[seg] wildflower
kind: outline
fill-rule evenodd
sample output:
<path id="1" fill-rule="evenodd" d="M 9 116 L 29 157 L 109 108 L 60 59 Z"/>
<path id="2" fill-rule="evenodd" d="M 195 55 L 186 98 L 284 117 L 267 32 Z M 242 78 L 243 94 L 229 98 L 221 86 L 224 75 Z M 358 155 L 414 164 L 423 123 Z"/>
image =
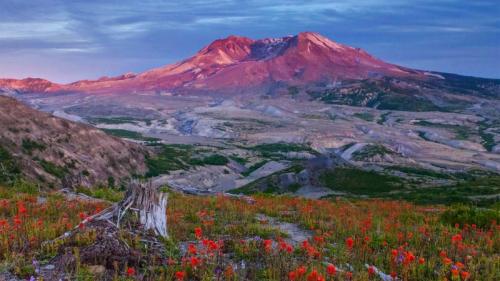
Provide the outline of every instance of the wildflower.
<path id="1" fill-rule="evenodd" d="M 295 281 L 297 278 L 297 272 L 293 271 L 291 271 L 290 273 L 289 271 L 288 277 L 290 281 Z"/>
<path id="2" fill-rule="evenodd" d="M 319 275 L 316 269 L 313 269 L 309 274 L 307 277 L 307 281 L 317 281 L 319 276 Z"/>
<path id="3" fill-rule="evenodd" d="M 408 251 L 409 252 L 405 252 L 405 255 L 403 263 L 406 265 L 407 265 L 414 261 L 415 259 L 415 257 L 412 252 Z"/>
<path id="4" fill-rule="evenodd" d="M 194 231 L 195 232 L 195 236 L 199 241 L 202 237 L 202 231 L 201 227 L 196 227 Z"/>
<path id="5" fill-rule="evenodd" d="M 455 234 L 457 235 L 453 235 L 452 238 L 452 244 L 460 244 L 462 241 L 462 236 L 459 234 Z"/>
<path id="6" fill-rule="evenodd" d="M 418 263 L 422 265 L 423 264 L 425 263 L 425 260 L 422 256 L 420 259 L 419 257 Z"/>
<path id="7" fill-rule="evenodd" d="M 177 271 L 175 274 L 177 280 L 180 281 L 184 280 L 186 273 L 183 271 Z"/>
<path id="8" fill-rule="evenodd" d="M 449 258 L 445 258 L 444 257 L 443 262 L 445 265 L 450 265 L 452 262 L 453 261 Z"/>
<path id="9" fill-rule="evenodd" d="M 191 257 L 190 259 L 190 263 L 193 268 L 197 267 L 200 263 L 201 262 L 199 258 L 195 257 Z"/>
<path id="10" fill-rule="evenodd" d="M 226 269 L 224 273 L 225 276 L 227 280 L 231 279 L 234 274 L 234 272 L 233 267 L 229 265 Z"/>
<path id="11" fill-rule="evenodd" d="M 136 273 L 134 268 L 128 267 L 126 273 L 128 277 L 136 275 L 134 274 Z"/>
<path id="12" fill-rule="evenodd" d="M 348 249 L 352 249 L 354 244 L 354 241 L 352 237 L 348 237 L 346 240 L 346 244 L 348 248 Z"/>
<path id="13" fill-rule="evenodd" d="M 393 281 L 394 280 L 395 280 L 397 276 L 397 273 L 393 271 L 390 273 L 390 275 Z"/>
<path id="14" fill-rule="evenodd" d="M 346 272 L 346 278 L 350 280 L 352 279 L 353 273 L 351 272 Z"/>
<path id="15" fill-rule="evenodd" d="M 195 245 L 193 244 L 189 244 L 188 247 L 188 252 L 193 255 L 196 255 L 197 253 L 197 249 Z"/>
<path id="16" fill-rule="evenodd" d="M 306 273 L 306 269 L 305 266 L 301 266 L 297 268 L 297 274 L 299 277 L 304 275 Z"/>
<path id="17" fill-rule="evenodd" d="M 398 254 L 398 250 L 394 249 L 392 251 L 391 249 L 391 254 L 393 259 L 397 259 L 396 258 Z"/>
<path id="18" fill-rule="evenodd" d="M 87 217 L 85 213 L 81 212 L 79 213 L 79 217 L 82 221 L 83 220 Z"/>
<path id="19" fill-rule="evenodd" d="M 375 268 L 373 266 L 369 266 L 368 269 L 368 274 L 371 276 L 375 274 Z"/>
<path id="20" fill-rule="evenodd" d="M 266 252 L 270 252 L 272 249 L 272 240 L 268 239 L 267 239 L 263 241 L 264 245 L 264 248 Z"/>
<path id="21" fill-rule="evenodd" d="M 454 277 L 458 277 L 459 276 L 459 272 L 458 269 L 452 268 L 454 269 L 451 269 L 452 276 Z"/>
<path id="22" fill-rule="evenodd" d="M 330 274 L 331 276 L 335 275 L 336 271 L 336 267 L 332 264 L 328 264 L 326 270 L 329 276 Z"/>
<path id="23" fill-rule="evenodd" d="M 467 280 L 469 277 L 470 276 L 469 272 L 465 271 L 461 271 L 460 274 L 460 275 L 462 279 L 463 280 Z"/>

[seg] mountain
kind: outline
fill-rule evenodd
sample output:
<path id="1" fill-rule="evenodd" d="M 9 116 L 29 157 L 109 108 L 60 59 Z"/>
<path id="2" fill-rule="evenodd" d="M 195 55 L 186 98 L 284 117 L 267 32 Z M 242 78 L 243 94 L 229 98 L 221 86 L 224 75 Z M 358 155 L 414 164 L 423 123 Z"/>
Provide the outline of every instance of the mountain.
<path id="1" fill-rule="evenodd" d="M 383 76 L 402 77 L 427 78 L 424 72 L 413 70 L 387 63 L 373 57 L 363 50 L 336 43 L 317 33 L 304 32 L 297 35 L 274 39 L 253 40 L 245 37 L 233 36 L 215 41 L 201 50 L 194 56 L 178 63 L 151 70 L 137 75 L 127 74 L 111 78 L 105 77 L 98 80 L 89 80 L 79 81 L 66 85 L 57 85 L 40 79 L 38 87 L 33 87 L 33 79 L 25 79 L 17 82 L 9 81 L 0 83 L 21 91 L 52 92 L 58 91 L 79 92 L 106 92 L 155 91 L 184 91 L 204 89 L 209 91 L 244 90 L 250 88 L 271 87 L 276 84 L 302 85 L 312 83 L 328 83 L 349 79 L 364 79 Z"/>
<path id="2" fill-rule="evenodd" d="M 55 117 L 49 114 L 37 111 L 12 98 L 0 96 L 0 160 L 0 182 L 12 180 L 21 173 L 24 177 L 48 186 L 63 184 L 65 186 L 89 186 L 108 183 L 108 179 L 112 178 L 117 181 L 135 174 L 143 174 L 146 170 L 144 159 L 147 150 L 141 146 L 108 135 L 99 129 Z"/>
<path id="3" fill-rule="evenodd" d="M 59 85 L 51 82 L 47 80 L 39 78 L 26 78 L 21 80 L 13 79 L 0 79 L 0 89 L 12 90 L 21 93 L 29 93 L 46 92 L 50 92 L 55 91 L 59 89 Z"/>
<path id="4" fill-rule="evenodd" d="M 0 91 L 14 93 L 70 93 L 103 94 L 163 93 L 184 94 L 200 93 L 237 95 L 242 94 L 257 96 L 280 93 L 303 93 L 308 98 L 328 103 L 372 107 L 382 109 L 418 111 L 438 110 L 442 111 L 461 110 L 482 102 L 477 98 L 500 99 L 500 80 L 469 77 L 451 74 L 410 69 L 385 62 L 374 57 L 361 49 L 337 43 L 317 33 L 304 32 L 294 36 L 254 40 L 246 37 L 234 36 L 216 40 L 191 57 L 178 63 L 168 65 L 137 74 L 129 73 L 114 77 L 103 77 L 97 80 L 84 80 L 64 85 L 52 83 L 46 80 L 30 78 L 19 80 L 8 79 L 0 81 Z"/>

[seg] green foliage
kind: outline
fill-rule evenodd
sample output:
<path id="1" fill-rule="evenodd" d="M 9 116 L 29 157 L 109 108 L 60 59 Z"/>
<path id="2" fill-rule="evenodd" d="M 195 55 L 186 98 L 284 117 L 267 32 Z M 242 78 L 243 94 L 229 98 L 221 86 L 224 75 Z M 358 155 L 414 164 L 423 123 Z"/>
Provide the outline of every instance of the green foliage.
<path id="1" fill-rule="evenodd" d="M 494 137 L 494 135 L 488 132 L 487 131 L 487 130 L 490 126 L 487 121 L 483 121 L 479 123 L 479 127 L 478 131 L 479 135 L 482 139 L 481 143 L 486 150 L 491 152 L 493 148 L 496 144 Z"/>
<path id="2" fill-rule="evenodd" d="M 337 167 L 335 169 L 323 172 L 320 176 L 320 181 L 327 187 L 337 191 L 343 191 L 354 194 L 361 195 L 373 195 L 388 192 L 402 188 L 401 180 L 399 178 L 387 175 L 377 173 L 373 171 L 366 171 L 354 168 Z"/>
<path id="3" fill-rule="evenodd" d="M 242 165 L 245 165 L 248 161 L 247 159 L 240 157 L 236 155 L 233 155 L 229 156 L 229 158 L 238 163 Z"/>
<path id="4" fill-rule="evenodd" d="M 354 113 L 353 116 L 366 121 L 371 122 L 374 120 L 374 116 L 370 113 L 366 112 L 356 112 L 358 113 Z"/>
<path id="5" fill-rule="evenodd" d="M 244 177 L 248 176 L 256 170 L 263 166 L 268 162 L 267 160 L 263 160 L 263 161 L 258 162 L 249 167 L 247 170 L 242 173 L 241 173 Z"/>
<path id="6" fill-rule="evenodd" d="M 0 183 L 9 184 L 18 179 L 21 173 L 21 171 L 17 163 L 10 153 L 5 149 L 1 146 L 0 147 Z"/>
<path id="7" fill-rule="evenodd" d="M 489 207 L 498 202 L 496 194 L 500 193 L 500 176 L 496 175 L 476 176 L 469 175 L 465 180 L 460 181 L 454 185 L 450 185 L 433 187 L 418 187 L 404 192 L 385 195 L 385 197 L 396 199 L 401 199 L 413 202 L 419 204 L 444 204 L 448 205 L 456 203 L 473 204 L 477 206 Z M 461 175 L 449 175 L 457 178 L 464 177 Z"/>
<path id="8" fill-rule="evenodd" d="M 22 142 L 22 148 L 24 152 L 31 155 L 34 150 L 38 150 L 43 151 L 46 147 L 44 144 L 36 142 L 36 141 L 29 139 L 23 139 Z"/>
<path id="9" fill-rule="evenodd" d="M 493 222 L 498 223 L 500 220 L 500 210 L 493 210 L 464 205 L 455 205 L 445 211 L 441 216 L 441 220 L 445 223 L 452 225 L 458 224 L 462 226 L 464 224 L 468 224 L 470 225 L 475 224 L 479 227 L 484 228 L 489 228 Z"/>
<path id="10" fill-rule="evenodd" d="M 101 117 L 91 118 L 90 117 L 89 122 L 93 124 L 100 124 L 98 123 L 105 124 L 130 124 L 128 123 L 136 124 L 139 122 L 145 122 L 147 126 L 151 124 L 151 120 L 149 119 L 140 119 L 131 117 L 123 116 L 121 117 Z"/>
<path id="11" fill-rule="evenodd" d="M 141 133 L 133 131 L 121 129 L 101 129 L 105 132 L 110 135 L 121 138 L 125 138 L 143 141 L 151 142 L 155 142 L 159 140 L 158 138 L 148 137 L 143 136 Z"/>
<path id="12" fill-rule="evenodd" d="M 189 164 L 198 166 L 211 165 L 215 165 L 222 166 L 228 164 L 229 162 L 228 158 L 222 155 L 214 154 L 213 154 L 200 159 L 201 158 L 194 158 L 190 159 Z"/>
<path id="13" fill-rule="evenodd" d="M 282 153 L 295 152 L 308 152 L 317 155 L 318 153 L 310 147 L 306 145 L 302 144 L 294 143 L 288 143 L 281 142 L 277 143 L 269 143 L 257 145 L 249 148 L 260 153 L 263 157 L 272 158 L 281 157 Z"/>
<path id="14" fill-rule="evenodd" d="M 64 177 L 67 173 L 68 172 L 66 168 L 59 166 L 53 163 L 42 159 L 43 160 L 39 160 L 38 162 L 46 172 L 60 179 L 64 178 Z"/>
<path id="15" fill-rule="evenodd" d="M 193 147 L 189 145 L 163 145 L 160 152 L 157 156 L 153 157 L 149 157 L 145 160 L 148 167 L 147 177 L 152 177 L 157 176 L 161 174 L 167 174 L 171 171 L 178 170 L 184 170 L 188 168 L 188 163 L 191 157 L 193 151 Z"/>
<path id="16" fill-rule="evenodd" d="M 414 125 L 424 126 L 426 127 L 441 128 L 451 130 L 455 133 L 456 139 L 463 140 L 465 140 L 469 138 L 471 134 L 474 134 L 473 130 L 465 126 L 456 125 L 448 124 L 442 124 L 429 122 L 425 120 L 420 120 L 416 122 L 415 121 Z"/>
<path id="17" fill-rule="evenodd" d="M 392 166 L 387 169 L 389 169 L 399 171 L 408 174 L 420 176 L 424 176 L 443 179 L 452 179 L 453 177 L 452 175 L 439 172 L 428 169 L 421 168 L 417 167 L 399 166 Z"/>
<path id="18" fill-rule="evenodd" d="M 377 144 L 370 144 L 365 146 L 361 149 L 357 151 L 355 151 L 352 155 L 352 159 L 356 161 L 362 161 L 376 156 L 379 155 L 384 156 L 382 155 L 394 154 L 394 152 L 390 150 L 383 145 Z"/>
<path id="19" fill-rule="evenodd" d="M 124 193 L 115 189 L 106 187 L 87 188 L 85 187 L 77 187 L 76 191 L 79 193 L 85 194 L 85 195 L 96 198 L 113 202 L 118 202 L 123 199 L 124 195 Z"/>

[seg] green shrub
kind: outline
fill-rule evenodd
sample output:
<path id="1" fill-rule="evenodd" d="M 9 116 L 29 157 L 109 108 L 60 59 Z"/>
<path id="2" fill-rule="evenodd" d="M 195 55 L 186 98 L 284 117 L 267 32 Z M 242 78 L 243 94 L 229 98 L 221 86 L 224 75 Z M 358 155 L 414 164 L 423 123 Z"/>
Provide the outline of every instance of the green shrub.
<path id="1" fill-rule="evenodd" d="M 320 175 L 320 180 L 325 186 L 334 190 L 343 191 L 355 194 L 364 195 L 374 195 L 391 191 L 401 188 L 401 181 L 399 178 L 387 175 L 377 173 L 373 171 L 369 171 L 353 168 L 336 167 L 335 169 L 327 171 Z"/>
<path id="2" fill-rule="evenodd" d="M 42 151 L 47 147 L 43 144 L 42 144 L 30 139 L 23 139 L 22 142 L 22 147 L 24 151 L 25 152 L 31 155 L 31 154 L 34 150 L 38 150 Z"/>
<path id="3" fill-rule="evenodd" d="M 0 183 L 9 184 L 18 179 L 21 173 L 21 171 L 17 163 L 10 153 L 5 149 L 1 146 L 0 147 Z"/>
<path id="4" fill-rule="evenodd" d="M 454 205 L 443 213 L 441 216 L 441 220 L 446 223 L 453 225 L 458 224 L 462 226 L 465 224 L 469 224 L 470 225 L 475 224 L 479 227 L 484 228 L 489 228 L 493 223 L 497 224 L 500 220 L 500 212 L 497 208 L 496 210 L 479 208 L 471 206 L 463 205 Z"/>
<path id="5" fill-rule="evenodd" d="M 39 160 L 38 162 L 46 172 L 60 179 L 64 178 L 64 177 L 67 173 L 68 172 L 66 168 L 59 166 L 53 163 L 42 159 L 43 160 Z"/>

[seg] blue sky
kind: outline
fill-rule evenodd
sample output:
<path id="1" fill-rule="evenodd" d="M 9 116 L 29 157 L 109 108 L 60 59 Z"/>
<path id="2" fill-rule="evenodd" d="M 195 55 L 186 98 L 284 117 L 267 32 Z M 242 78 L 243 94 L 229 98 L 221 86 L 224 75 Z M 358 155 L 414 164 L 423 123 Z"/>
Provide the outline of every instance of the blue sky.
<path id="1" fill-rule="evenodd" d="M 500 6 L 497 0 L 331 0 L 305 0 L 301 1 L 269 0 L 185 0 L 181 1 L 125 0 L 110 1 L 96 0 L 0 0 L 0 77 L 22 78 L 27 76 L 47 78 L 57 82 L 68 82 L 83 79 L 93 79 L 102 76 L 142 71 L 186 58 L 212 41 L 232 34 L 258 38 L 292 35 L 302 31 L 316 31 L 338 42 L 361 48 L 378 57 L 387 61 L 409 67 L 486 77 L 500 78 Z"/>

